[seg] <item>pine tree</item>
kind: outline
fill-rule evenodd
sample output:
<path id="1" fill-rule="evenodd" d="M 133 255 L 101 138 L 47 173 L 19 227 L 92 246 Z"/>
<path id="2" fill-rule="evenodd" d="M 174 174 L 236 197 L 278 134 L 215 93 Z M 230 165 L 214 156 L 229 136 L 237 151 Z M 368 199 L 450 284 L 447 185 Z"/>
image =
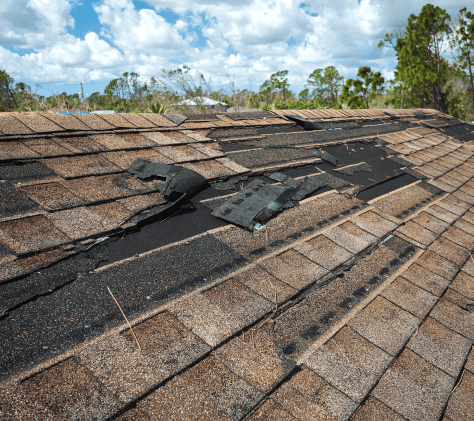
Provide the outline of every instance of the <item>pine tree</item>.
<path id="1" fill-rule="evenodd" d="M 361 108 L 369 108 L 369 102 L 382 91 L 385 81 L 380 72 L 373 73 L 370 67 L 364 66 L 359 68 L 357 75 L 356 76 L 364 80 L 352 79 L 348 79 L 342 89 L 342 93 L 339 98 L 342 101 L 346 102 L 349 109 Z M 354 87 L 353 91 L 349 90 Z"/>

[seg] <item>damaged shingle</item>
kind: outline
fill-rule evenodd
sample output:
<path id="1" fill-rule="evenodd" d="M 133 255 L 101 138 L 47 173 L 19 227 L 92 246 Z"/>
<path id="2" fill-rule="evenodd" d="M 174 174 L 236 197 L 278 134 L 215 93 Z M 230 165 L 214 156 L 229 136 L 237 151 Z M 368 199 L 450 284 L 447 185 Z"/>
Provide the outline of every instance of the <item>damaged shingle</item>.
<path id="1" fill-rule="evenodd" d="M 165 179 L 165 183 L 156 183 L 155 186 L 165 197 L 169 197 L 178 195 L 191 195 L 204 184 L 207 182 L 206 178 L 194 171 L 183 167 L 172 165 L 162 164 L 138 158 L 130 166 L 128 171 L 141 179 L 150 179 L 157 178 L 162 180 Z"/>
<path id="2" fill-rule="evenodd" d="M 273 185 L 260 180 L 255 180 L 214 211 L 211 215 L 249 229 L 253 228 L 259 223 L 264 222 L 288 203 L 297 190 L 291 187 L 279 185 Z"/>
<path id="3" fill-rule="evenodd" d="M 185 121 L 186 119 L 187 121 L 187 116 L 186 116 L 179 114 L 164 114 L 165 117 L 177 125 L 179 125 Z"/>
<path id="4" fill-rule="evenodd" d="M 315 156 L 320 158 L 327 162 L 328 162 L 334 165 L 337 165 L 337 161 L 338 161 L 337 157 L 334 156 L 327 153 L 323 151 L 315 151 L 314 154 Z"/>

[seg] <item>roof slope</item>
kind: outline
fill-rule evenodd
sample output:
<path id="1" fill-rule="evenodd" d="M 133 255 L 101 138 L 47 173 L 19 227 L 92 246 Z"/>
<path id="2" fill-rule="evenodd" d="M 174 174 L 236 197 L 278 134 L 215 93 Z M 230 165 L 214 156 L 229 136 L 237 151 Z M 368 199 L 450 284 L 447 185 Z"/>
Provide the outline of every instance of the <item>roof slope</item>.
<path id="1" fill-rule="evenodd" d="M 0 117 L 0 335 L 0 397 L 0 419 L 215 420 L 350 420 L 474 420 L 474 263 L 471 257 L 474 246 L 474 133 L 471 125 L 433 110 L 391 110 L 292 110 L 191 116 L 147 114 L 85 115 L 25 115 Z"/>

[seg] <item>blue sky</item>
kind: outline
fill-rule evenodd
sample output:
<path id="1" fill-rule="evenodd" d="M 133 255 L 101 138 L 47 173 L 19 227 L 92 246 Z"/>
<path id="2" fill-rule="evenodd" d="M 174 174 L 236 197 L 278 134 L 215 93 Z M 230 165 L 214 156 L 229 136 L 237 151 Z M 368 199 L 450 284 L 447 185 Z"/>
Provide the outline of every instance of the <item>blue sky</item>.
<path id="1" fill-rule="evenodd" d="M 213 88 L 229 89 L 228 74 L 238 88 L 256 89 L 277 70 L 289 70 L 290 89 L 297 93 L 303 89 L 309 74 L 315 69 L 334 66 L 345 79 L 355 78 L 359 67 L 369 66 L 388 80 L 394 78 L 396 59 L 393 49 L 376 47 L 386 34 L 404 29 L 411 13 L 418 14 L 426 1 L 368 0 L 69 0 L 2 0 L 0 7 L 0 69 L 5 70 L 18 81 L 23 81 L 31 85 L 34 92 L 36 83 L 42 86 L 36 93 L 48 96 L 52 93 L 79 93 L 81 81 L 86 95 L 97 91 L 102 92 L 109 81 L 125 72 L 136 72 L 145 80 L 153 76 L 160 77 L 160 69 L 173 69 L 185 64 L 211 78 Z M 469 11 L 474 12 L 474 1 L 445 0 L 430 2 L 447 10 L 454 25 L 459 10 L 465 5 Z M 451 62 L 452 54 L 446 47 L 443 56 Z"/>

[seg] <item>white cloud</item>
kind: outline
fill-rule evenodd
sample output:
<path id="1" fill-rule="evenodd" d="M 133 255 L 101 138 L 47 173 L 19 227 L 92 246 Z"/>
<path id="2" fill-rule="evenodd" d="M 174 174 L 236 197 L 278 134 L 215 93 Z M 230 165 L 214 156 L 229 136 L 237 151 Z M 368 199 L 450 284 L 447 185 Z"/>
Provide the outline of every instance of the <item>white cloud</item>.
<path id="1" fill-rule="evenodd" d="M 2 0 L 0 3 L 0 26 L 2 29 L 0 32 L 0 45 L 10 44 L 22 48 L 40 48 L 45 45 L 53 43 L 56 38 L 67 33 L 67 27 L 74 27 L 74 20 L 70 14 L 73 5 L 71 1 L 65 0 Z"/>
<path id="2" fill-rule="evenodd" d="M 136 53 L 141 52 L 154 55 L 158 53 L 171 55 L 179 51 L 184 51 L 188 48 L 188 44 L 182 37 L 177 28 L 172 25 L 154 11 L 149 9 L 136 10 L 131 0 L 103 0 L 102 4 L 93 6 L 98 16 L 101 24 L 105 25 L 105 34 L 115 45 L 126 53 Z M 182 23 L 177 26 L 183 28 Z"/>
<path id="3" fill-rule="evenodd" d="M 255 90 L 273 73 L 279 70 L 288 70 L 291 89 L 300 91 L 313 69 L 334 66 L 346 79 L 355 77 L 359 67 L 366 65 L 377 71 L 381 71 L 386 80 L 394 78 L 396 56 L 392 48 L 377 48 L 378 42 L 398 28 L 403 30 L 411 13 L 418 15 L 426 2 L 422 0 L 406 2 L 388 2 L 384 0 L 324 0 L 303 0 L 287 0 L 144 0 L 151 6 L 139 10 L 132 0 L 95 0 L 94 8 L 102 28 L 78 38 L 67 32 L 76 25 L 70 11 L 74 6 L 80 8 L 79 0 L 2 0 L 0 4 L 0 44 L 32 49 L 34 53 L 21 55 L 0 47 L 0 61 L 14 77 L 40 81 L 75 80 L 105 82 L 127 71 L 135 71 L 144 77 L 157 76 L 162 68 L 176 68 L 179 62 L 211 76 L 215 86 L 228 75 L 233 75 L 237 86 L 243 88 L 251 84 Z M 474 0 L 435 0 L 431 3 L 446 9 L 454 22 L 460 8 L 474 9 Z M 177 15 L 170 22 L 165 19 L 167 8 Z M 450 61 L 452 56 L 448 50 L 442 55 Z"/>

